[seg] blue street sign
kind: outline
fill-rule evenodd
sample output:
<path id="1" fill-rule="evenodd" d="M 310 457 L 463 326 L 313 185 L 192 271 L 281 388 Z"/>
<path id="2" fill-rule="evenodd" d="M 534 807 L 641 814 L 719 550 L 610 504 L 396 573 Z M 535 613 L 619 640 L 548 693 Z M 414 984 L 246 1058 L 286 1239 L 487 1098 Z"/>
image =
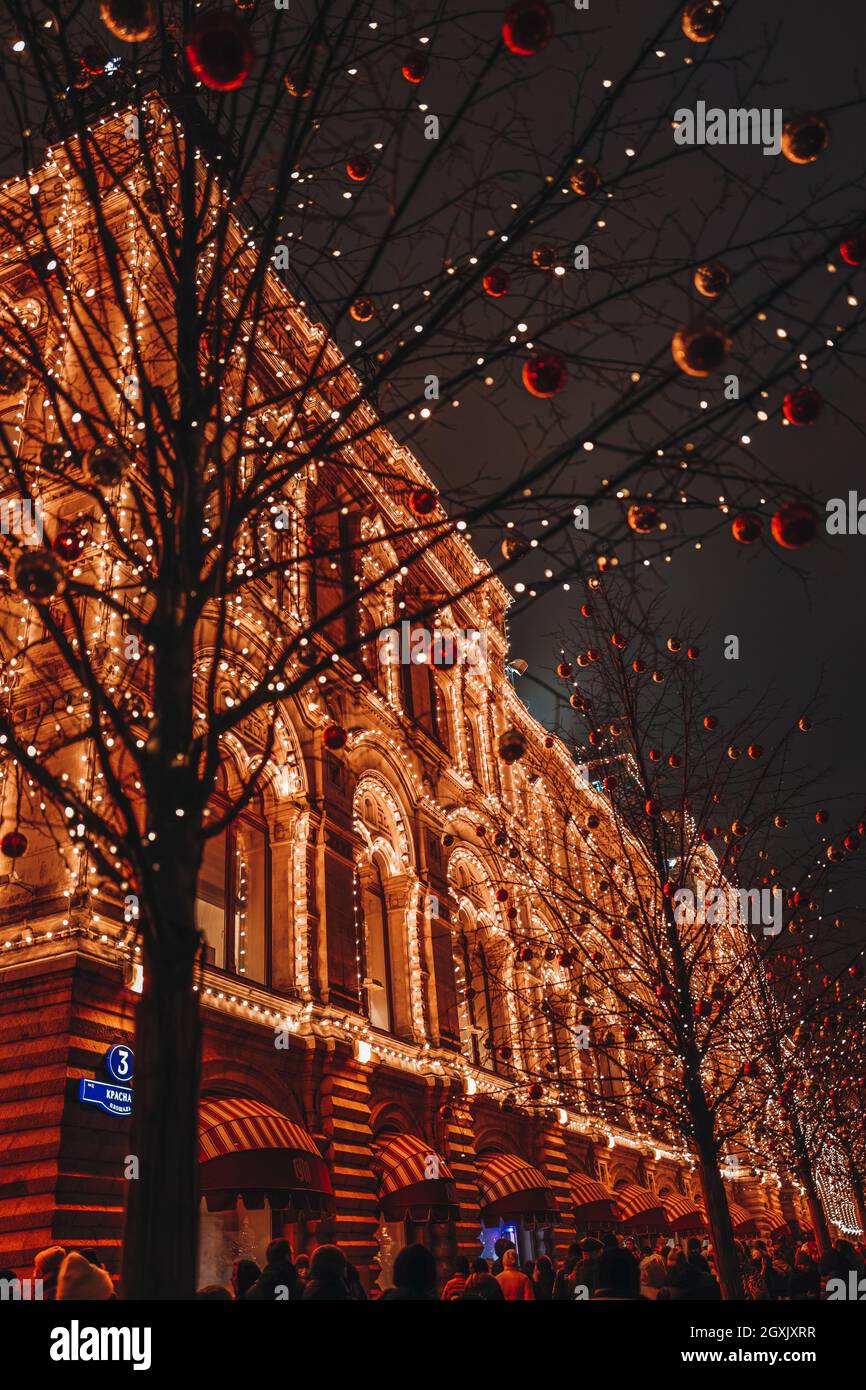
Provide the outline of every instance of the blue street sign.
<path id="1" fill-rule="evenodd" d="M 125 1085 L 132 1080 L 134 1068 L 134 1052 L 129 1046 L 119 1044 L 112 1047 L 105 1056 L 105 1064 L 109 1074 L 113 1080 Z"/>
<path id="2" fill-rule="evenodd" d="M 133 1093 L 130 1088 L 113 1085 L 81 1077 L 79 1088 L 79 1098 L 81 1102 L 97 1105 L 107 1113 L 120 1116 L 129 1116 L 132 1112 L 132 1101 Z"/>

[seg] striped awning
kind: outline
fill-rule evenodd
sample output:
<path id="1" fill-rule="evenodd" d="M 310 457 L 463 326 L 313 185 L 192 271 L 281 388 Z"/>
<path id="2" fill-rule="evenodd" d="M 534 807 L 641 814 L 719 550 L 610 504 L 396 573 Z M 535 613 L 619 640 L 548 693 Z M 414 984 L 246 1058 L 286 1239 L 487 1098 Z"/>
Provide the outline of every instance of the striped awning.
<path id="1" fill-rule="evenodd" d="M 486 1226 L 496 1225 L 502 1217 L 521 1219 L 530 1224 L 555 1224 L 557 1217 L 556 1201 L 544 1175 L 527 1161 L 515 1154 L 497 1153 L 479 1156 L 477 1162 L 480 1178 L 482 1216 Z"/>
<path id="2" fill-rule="evenodd" d="M 297 1208 L 320 1212 L 334 1192 L 328 1168 L 309 1132 L 279 1112 L 258 1101 L 233 1097 L 210 1097 L 202 1100 L 199 1109 L 199 1188 L 211 1212 L 232 1208 L 239 1196 L 248 1208 L 261 1208 L 266 1198 L 273 1209 Z"/>
<path id="3" fill-rule="evenodd" d="M 614 1195 L 620 1225 L 623 1230 L 636 1231 L 662 1230 L 668 1224 L 666 1214 L 660 1199 L 655 1192 L 638 1184 L 624 1184 L 615 1190 Z"/>
<path id="4" fill-rule="evenodd" d="M 668 1225 L 673 1232 L 682 1234 L 707 1230 L 707 1221 L 703 1211 L 690 1199 L 679 1194 L 668 1194 L 659 1199 L 666 1215 Z"/>
<path id="5" fill-rule="evenodd" d="M 577 1224 L 612 1223 L 617 1222 L 616 1194 L 600 1182 L 586 1175 L 569 1173 L 570 1193 L 574 1210 L 574 1219 Z"/>
<path id="6" fill-rule="evenodd" d="M 728 1208 L 734 1234 L 746 1236 L 757 1236 L 759 1232 L 759 1221 L 747 1209 L 732 1202 L 728 1202 Z M 702 1204 L 701 1212 L 706 1222 L 705 1210 Z"/>
<path id="7" fill-rule="evenodd" d="M 416 1222 L 437 1221 L 447 1222 L 455 1214 L 456 1204 L 452 1188 L 453 1176 L 445 1161 L 427 1143 L 412 1135 L 384 1135 L 376 1144 L 377 1156 L 374 1167 L 380 1172 L 379 1195 L 383 1218 L 388 1221 L 412 1220 Z"/>
<path id="8" fill-rule="evenodd" d="M 758 1234 L 758 1221 L 748 1210 L 736 1204 L 729 1202 L 728 1206 L 733 1228 L 735 1234 L 753 1236 Z"/>

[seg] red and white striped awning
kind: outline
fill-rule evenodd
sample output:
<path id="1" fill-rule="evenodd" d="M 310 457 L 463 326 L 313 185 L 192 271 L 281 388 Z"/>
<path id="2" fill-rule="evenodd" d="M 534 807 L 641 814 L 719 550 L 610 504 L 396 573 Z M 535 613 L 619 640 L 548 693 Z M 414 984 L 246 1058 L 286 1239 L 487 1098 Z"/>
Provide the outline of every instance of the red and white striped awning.
<path id="1" fill-rule="evenodd" d="M 745 1208 L 729 1201 L 728 1208 L 734 1233 L 738 1235 L 756 1236 L 759 1232 L 759 1221 Z M 703 1207 L 701 1214 L 705 1214 Z"/>
<path id="2" fill-rule="evenodd" d="M 735 1234 L 752 1235 L 758 1235 L 758 1223 L 755 1217 L 746 1209 L 736 1204 L 729 1202 L 728 1206 L 733 1228 Z"/>
<path id="3" fill-rule="evenodd" d="M 543 1174 L 526 1160 L 514 1154 L 496 1153 L 479 1156 L 477 1160 L 480 1180 L 483 1219 L 487 1225 L 495 1225 L 499 1218 L 507 1216 L 541 1224 L 554 1224 L 557 1218 L 556 1201 Z"/>
<path id="4" fill-rule="evenodd" d="M 659 1199 L 664 1210 L 669 1227 L 673 1232 L 681 1234 L 707 1230 L 707 1222 L 704 1212 L 690 1199 L 679 1194 L 667 1194 Z"/>
<path id="5" fill-rule="evenodd" d="M 569 1182 L 575 1222 L 579 1224 L 612 1223 L 617 1222 L 616 1194 L 600 1182 L 586 1175 L 569 1173 Z"/>
<path id="6" fill-rule="evenodd" d="M 380 1172 L 379 1196 L 384 1218 L 389 1221 L 408 1219 L 418 1222 L 449 1220 L 456 1205 L 450 1185 L 454 1180 L 448 1165 L 427 1143 L 413 1135 L 384 1135 L 376 1143 L 377 1155 L 376 1166 Z"/>
<path id="7" fill-rule="evenodd" d="M 309 1132 L 266 1104 L 239 1097 L 209 1097 L 201 1101 L 199 1109 L 199 1188 L 210 1210 L 224 1210 L 234 1205 L 239 1196 L 247 1207 L 261 1207 L 266 1197 L 272 1208 L 283 1209 L 298 1206 L 319 1211 L 333 1192 L 328 1168 Z"/>
<path id="8" fill-rule="evenodd" d="M 614 1197 L 621 1227 L 625 1230 L 661 1230 L 667 1226 L 667 1217 L 660 1198 L 651 1190 L 638 1184 L 624 1184 L 615 1190 Z"/>

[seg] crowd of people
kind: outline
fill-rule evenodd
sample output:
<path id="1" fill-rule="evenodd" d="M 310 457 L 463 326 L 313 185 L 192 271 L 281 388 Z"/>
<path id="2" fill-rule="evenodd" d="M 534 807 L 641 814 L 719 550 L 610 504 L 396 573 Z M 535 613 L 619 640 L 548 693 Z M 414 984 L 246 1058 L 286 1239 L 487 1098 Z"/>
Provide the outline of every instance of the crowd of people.
<path id="1" fill-rule="evenodd" d="M 366 1292 L 356 1269 L 338 1246 L 327 1244 L 294 1258 L 287 1239 L 275 1239 L 268 1245 L 264 1267 L 248 1257 L 235 1260 L 230 1284 L 208 1284 L 195 1297 L 208 1301 L 353 1301 L 379 1300 L 442 1301 L 713 1300 L 722 1297 L 711 1245 L 693 1236 L 682 1246 L 662 1235 L 652 1244 L 608 1234 L 598 1238 L 588 1236 L 570 1246 L 558 1266 L 547 1254 L 521 1265 L 515 1243 L 503 1237 L 495 1242 L 495 1259 L 456 1257 L 451 1274 L 440 1291 L 436 1261 L 427 1246 L 413 1243 L 399 1252 L 393 1264 L 393 1284 L 383 1288 L 378 1281 Z M 866 1279 L 866 1246 L 840 1239 L 822 1256 L 814 1242 L 780 1235 L 769 1244 L 761 1239 L 735 1242 L 745 1293 L 749 1300 L 817 1300 L 828 1296 L 828 1282 Z M 35 1297 L 51 1301 L 100 1301 L 116 1297 L 115 1285 L 96 1250 L 69 1251 L 57 1245 L 38 1252 L 34 1264 Z M 5 1291 L 17 1282 L 14 1270 L 0 1270 L 0 1287 Z"/>

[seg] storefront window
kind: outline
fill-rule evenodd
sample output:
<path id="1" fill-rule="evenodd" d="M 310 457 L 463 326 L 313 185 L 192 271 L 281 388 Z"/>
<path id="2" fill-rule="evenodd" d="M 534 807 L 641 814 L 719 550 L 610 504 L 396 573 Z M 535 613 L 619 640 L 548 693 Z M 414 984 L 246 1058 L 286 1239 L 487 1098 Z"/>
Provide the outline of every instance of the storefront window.
<path id="1" fill-rule="evenodd" d="M 198 1287 L 213 1284 L 230 1285 L 234 1262 L 238 1259 L 251 1259 L 264 1268 L 266 1248 L 272 1238 L 273 1214 L 267 1203 L 260 1210 L 248 1210 L 239 1199 L 236 1206 L 229 1211 L 209 1212 L 203 1200 L 201 1204 L 199 1230 Z"/>

